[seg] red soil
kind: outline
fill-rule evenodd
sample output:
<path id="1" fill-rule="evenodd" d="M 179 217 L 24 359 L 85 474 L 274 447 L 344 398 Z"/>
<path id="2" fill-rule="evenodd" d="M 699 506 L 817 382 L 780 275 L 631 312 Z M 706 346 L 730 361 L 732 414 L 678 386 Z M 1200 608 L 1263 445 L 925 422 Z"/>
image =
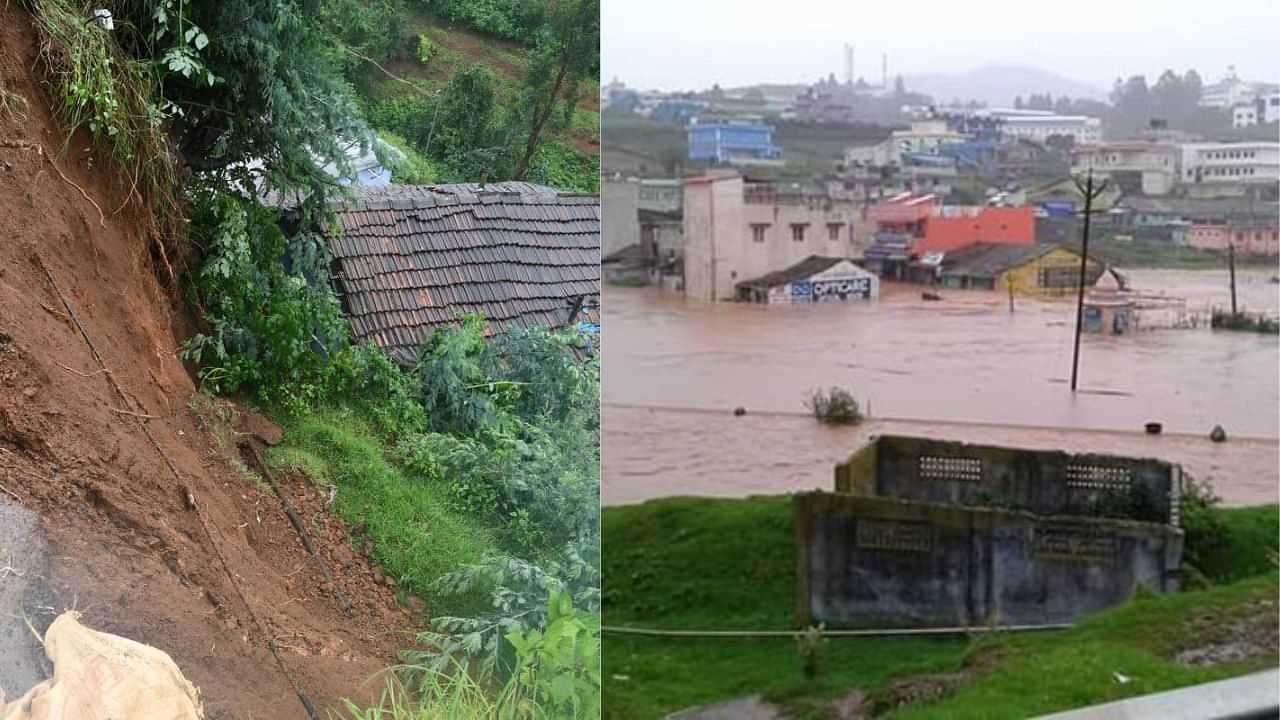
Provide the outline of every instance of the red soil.
<path id="1" fill-rule="evenodd" d="M 131 207 L 115 213 L 128 192 L 107 161 L 88 162 L 87 139 L 77 134 L 66 147 L 37 69 L 31 19 L 14 4 L 0 4 L 0 86 L 27 99 L 25 118 L 0 112 L 0 483 L 40 516 L 51 550 L 46 576 L 51 606 L 26 608 L 40 625 L 65 608 L 79 608 L 85 624 L 166 650 L 203 694 L 209 718 L 306 718 L 294 684 L 325 714 L 345 697 L 367 698 L 379 691 L 383 681 L 365 682 L 411 643 L 414 623 L 389 589 L 374 582 L 368 560 L 352 550 L 348 529 L 324 510 L 325 492 L 298 478 L 280 477 L 282 486 L 310 527 L 319 551 L 354 608 L 347 618 L 274 498 L 233 466 L 237 449 L 227 433 L 187 406 L 196 389 L 175 354 L 186 324 L 156 280 L 139 218 Z M 47 267 L 106 364 L 103 372 L 41 267 Z M 99 211 L 25 143 L 52 149 L 57 167 L 104 210 L 106 228 L 100 226 Z M 133 402 L 126 403 L 111 385 L 112 376 Z M 268 644 L 275 643 L 281 662 L 272 657 Z M 143 422 L 160 449 L 144 434 Z"/>

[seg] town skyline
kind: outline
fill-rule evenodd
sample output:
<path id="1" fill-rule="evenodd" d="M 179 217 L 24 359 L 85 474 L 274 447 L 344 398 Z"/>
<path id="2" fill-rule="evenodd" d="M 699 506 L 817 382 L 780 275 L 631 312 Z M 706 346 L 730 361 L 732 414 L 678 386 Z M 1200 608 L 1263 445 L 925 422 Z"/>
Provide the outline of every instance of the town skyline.
<path id="1" fill-rule="evenodd" d="M 896 9 L 871 7 L 833 9 L 812 0 L 799 0 L 785 17 L 762 16 L 748 12 L 723 12 L 730 6 L 718 0 L 693 5 L 658 0 L 641 6 L 634 3 L 605 4 L 602 13 L 602 79 L 618 78 L 634 88 L 675 91 L 768 84 L 809 83 L 832 74 L 844 81 L 843 47 L 847 43 L 856 49 L 854 76 L 876 85 L 881 79 L 883 58 L 888 55 L 888 77 L 970 72 L 989 66 L 1026 66 L 1093 88 L 1104 98 L 1115 79 L 1144 74 L 1151 82 L 1167 68 L 1181 73 L 1194 68 L 1206 83 L 1220 80 L 1232 66 L 1241 78 L 1274 82 L 1277 61 L 1265 34 L 1280 21 L 1280 11 L 1267 2 L 1253 0 L 1208 6 L 1198 11 L 1180 10 L 1176 18 L 1151 2 L 1127 3 L 1119 7 L 1096 0 L 1085 0 L 1074 17 L 1055 16 L 1051 28 L 1042 15 L 1030 16 L 1009 0 L 997 0 L 988 6 L 987 22 L 958 7 L 930 2 L 915 15 L 909 33 L 892 32 Z M 826 13 L 827 22 L 809 22 L 819 12 Z M 713 43 L 708 41 L 707 27 L 714 27 Z M 1141 37 L 1158 38 L 1160 42 L 1134 41 Z M 678 23 L 662 22 L 672 17 L 682 18 Z"/>

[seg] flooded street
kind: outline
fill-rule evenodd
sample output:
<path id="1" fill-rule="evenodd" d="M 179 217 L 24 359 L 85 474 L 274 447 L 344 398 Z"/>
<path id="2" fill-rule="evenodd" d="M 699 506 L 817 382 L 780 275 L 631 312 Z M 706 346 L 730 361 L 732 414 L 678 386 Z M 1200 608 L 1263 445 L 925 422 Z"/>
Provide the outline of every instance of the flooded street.
<path id="1" fill-rule="evenodd" d="M 730 495 L 829 486 L 831 466 L 875 432 L 911 433 L 973 441 L 1151 455 L 1183 463 L 1194 476 L 1213 479 L 1220 495 L 1236 504 L 1275 500 L 1280 429 L 1280 341 L 1274 336 L 1207 330 L 1158 330 L 1119 337 L 1085 336 L 1081 349 L 1079 394 L 1069 393 L 1075 303 L 1018 298 L 1011 314 L 1006 297 L 984 292 L 943 291 L 943 302 L 921 302 L 920 287 L 884 284 L 881 300 L 847 305 L 777 306 L 696 303 L 653 289 L 606 288 L 604 307 L 605 503 L 619 503 L 672 494 Z M 1147 270 L 1128 274 L 1136 289 L 1185 297 L 1193 313 L 1229 303 L 1226 272 Z M 875 421 L 858 429 L 826 429 L 803 416 L 808 392 L 833 385 L 848 386 L 870 411 Z M 1249 310 L 1280 310 L 1280 286 L 1268 283 L 1271 271 L 1240 271 L 1238 301 Z M 1233 441 L 1219 447 L 1205 437 L 1215 423 L 1223 424 Z M 1146 421 L 1160 421 L 1173 436 L 1148 437 L 1139 432 Z M 730 415 L 736 405 L 749 409 L 746 419 Z"/>

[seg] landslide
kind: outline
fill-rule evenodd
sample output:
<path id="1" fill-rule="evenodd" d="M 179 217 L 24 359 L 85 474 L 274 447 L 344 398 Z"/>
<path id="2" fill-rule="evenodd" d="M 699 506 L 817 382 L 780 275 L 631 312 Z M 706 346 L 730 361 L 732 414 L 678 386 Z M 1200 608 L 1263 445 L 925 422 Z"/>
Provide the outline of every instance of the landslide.
<path id="1" fill-rule="evenodd" d="M 4 498 L 38 514 L 49 549 L 46 563 L 17 552 L 0 563 L 39 579 L 45 591 L 27 595 L 21 611 L 40 631 L 63 609 L 78 609 L 86 626 L 143 642 L 167 652 L 201 692 L 210 718 L 307 718 L 300 692 L 324 715 L 344 698 L 367 699 L 380 690 L 382 680 L 366 682 L 410 643 L 415 623 L 390 590 L 374 581 L 369 561 L 351 550 L 350 530 L 326 510 L 326 491 L 300 478 L 280 477 L 281 487 L 307 525 L 338 589 L 327 583 L 269 488 L 246 471 L 237 442 L 257 442 L 268 422 L 232 404 L 200 395 L 175 353 L 184 335 L 180 306 L 157 282 L 141 212 L 123 202 L 130 190 L 109 162 L 96 158 L 83 132 L 68 139 L 51 112 L 50 90 L 41 79 L 31 18 L 15 3 L 0 3 L 0 89 L 10 93 L 9 112 L 0 106 L 0 477 Z M 348 615 L 338 597 L 352 601 Z M 5 688 L 13 697 L 27 688 Z"/>

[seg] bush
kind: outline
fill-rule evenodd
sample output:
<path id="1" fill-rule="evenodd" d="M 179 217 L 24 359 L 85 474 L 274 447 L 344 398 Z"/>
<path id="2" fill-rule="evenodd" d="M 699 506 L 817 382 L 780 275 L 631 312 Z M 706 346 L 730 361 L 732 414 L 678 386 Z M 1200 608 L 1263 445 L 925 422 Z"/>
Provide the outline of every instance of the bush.
<path id="1" fill-rule="evenodd" d="M 214 392 L 254 391 L 268 404 L 295 410 L 318 397 L 327 378 L 330 356 L 347 343 L 347 329 L 325 271 L 326 250 L 322 238 L 304 232 L 287 241 L 279 226 L 276 212 L 253 201 L 222 194 L 200 201 L 191 223 L 192 237 L 207 250 L 204 262 L 188 283 L 191 298 L 210 327 L 187 342 L 180 356 L 199 362 L 201 383 Z"/>
<path id="2" fill-rule="evenodd" d="M 859 405 L 850 391 L 844 388 L 833 386 L 827 394 L 820 390 L 812 393 L 806 404 L 820 422 L 836 425 L 848 425 L 860 423 L 863 418 Z"/>
<path id="3" fill-rule="evenodd" d="M 429 64 L 439 54 L 439 47 L 425 34 L 419 34 L 418 39 L 417 58 L 420 63 L 425 66 Z"/>
<path id="4" fill-rule="evenodd" d="M 1211 317 L 1211 327 L 1217 329 L 1257 332 L 1267 334 L 1280 334 L 1280 320 L 1273 319 L 1260 314 L 1254 315 L 1242 312 L 1233 314 L 1228 312 L 1215 310 Z"/>

